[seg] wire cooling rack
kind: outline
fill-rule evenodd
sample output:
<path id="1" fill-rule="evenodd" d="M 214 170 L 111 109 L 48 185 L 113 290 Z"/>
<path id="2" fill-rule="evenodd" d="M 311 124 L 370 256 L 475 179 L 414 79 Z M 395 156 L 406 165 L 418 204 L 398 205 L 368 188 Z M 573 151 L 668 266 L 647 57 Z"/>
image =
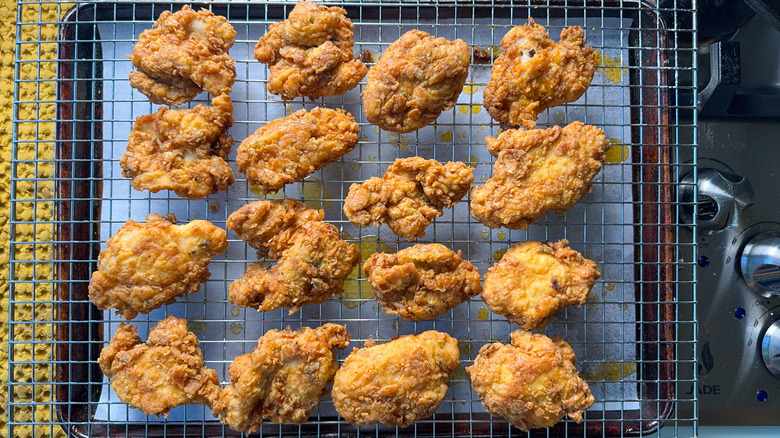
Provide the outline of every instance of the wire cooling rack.
<path id="1" fill-rule="evenodd" d="M 343 96 L 310 101 L 302 99 L 286 102 L 266 91 L 267 67 L 253 59 L 253 46 L 269 25 L 285 18 L 295 3 L 210 3 L 205 6 L 228 18 L 238 35 L 230 54 L 236 59 L 237 80 L 232 93 L 236 121 L 230 132 L 238 143 L 265 123 L 299 109 L 323 106 L 348 110 L 360 123 L 360 140 L 354 151 L 303 180 L 266 197 L 253 191 L 235 168 L 235 145 L 229 159 L 238 180 L 228 190 L 194 202 L 167 193 L 134 192 L 118 167 L 135 117 L 155 112 L 157 107 L 128 85 L 129 55 L 137 38 L 163 10 L 178 10 L 184 4 L 79 2 L 68 13 L 63 3 L 19 2 L 19 28 L 42 23 L 46 4 L 58 10 L 59 40 L 17 41 L 17 54 L 33 43 L 35 60 L 17 58 L 17 84 L 37 86 L 36 96 L 16 93 L 13 166 L 10 331 L 12 353 L 30 346 L 41 353 L 28 360 L 21 354 L 10 356 L 9 407 L 10 437 L 29 429 L 36 434 L 51 434 L 59 427 L 24 413 L 25 407 L 48 412 L 63 429 L 77 436 L 220 436 L 237 434 L 216 421 L 205 406 L 184 406 L 172 410 L 167 420 L 145 415 L 119 401 L 94 361 L 123 319 L 92 307 L 85 289 L 105 241 L 129 219 L 140 221 L 149 213 L 174 213 L 181 223 L 204 218 L 223 228 L 228 214 L 253 200 L 291 198 L 325 210 L 325 220 L 337 226 L 345 239 L 359 246 L 363 260 L 376 251 L 395 251 L 413 244 L 394 236 L 386 227 L 355 227 L 341 213 L 348 186 L 382 174 L 396 158 L 413 156 L 465 162 L 474 167 L 475 184 L 482 184 L 492 173 L 493 158 L 485 151 L 484 138 L 501 132 L 482 107 L 482 93 L 501 39 L 511 26 L 524 24 L 530 15 L 556 40 L 563 26 L 582 25 L 589 45 L 597 50 L 597 71 L 591 87 L 580 100 L 542 113 L 539 128 L 579 121 L 601 127 L 613 143 L 591 193 L 563 215 L 549 213 L 526 230 L 491 230 L 469 217 L 468 198 L 447 211 L 414 243 L 437 242 L 459 251 L 483 273 L 516 241 L 569 239 L 571 246 L 597 262 L 602 274 L 584 306 L 563 311 L 544 332 L 563 336 L 577 352 L 578 369 L 597 398 L 581 426 L 569 421 L 531 434 L 559 436 L 613 436 L 649 434 L 695 424 L 695 394 L 684 396 L 695 377 L 693 242 L 678 234 L 677 212 L 683 207 L 676 194 L 681 176 L 695 169 L 695 108 L 681 98 L 681 77 L 694 77 L 692 10 L 676 4 L 666 10 L 633 1 L 569 1 L 509 2 L 329 2 L 345 8 L 355 24 L 355 51 L 371 68 L 388 44 L 413 28 L 450 39 L 461 38 L 475 50 L 469 77 L 455 107 L 419 131 L 401 135 L 380 130 L 363 118 L 360 95 L 365 82 Z M 368 339 L 384 342 L 395 336 L 435 329 L 451 334 L 459 340 L 461 361 L 437 415 L 404 430 L 374 426 L 357 430 L 339 418 L 327 396 L 306 424 L 299 427 L 263 424 L 262 435 L 517 435 L 504 421 L 486 415 L 464 371 L 485 343 L 508 341 L 513 325 L 490 312 L 478 296 L 434 320 L 411 322 L 381 313 L 359 268 L 347 279 L 343 295 L 287 316 L 287 309 L 261 313 L 233 307 L 227 300 L 227 287 L 256 259 L 255 252 L 230 232 L 228 251 L 210 263 L 211 278 L 199 291 L 132 321 L 143 339 L 155 323 L 168 315 L 187 318 L 207 361 L 225 383 L 232 358 L 251 350 L 266 330 L 336 322 L 345 324 L 352 336 L 351 347 L 336 355 L 340 360 Z M 28 129 L 37 134 L 53 122 L 57 138 L 25 138 Z M 22 394 L 30 386 L 40 394 L 46 385 L 53 396 L 27 400 Z M 50 221 L 25 213 L 30 209 L 55 211 Z M 43 55 L 56 44 L 57 64 Z M 46 330 L 53 334 L 46 340 L 29 334 Z M 209 102 L 204 93 L 187 106 Z M 39 110 L 54 103 L 55 115 Z M 56 64 L 56 78 L 44 73 Z M 38 375 L 26 375 L 37 365 Z"/>

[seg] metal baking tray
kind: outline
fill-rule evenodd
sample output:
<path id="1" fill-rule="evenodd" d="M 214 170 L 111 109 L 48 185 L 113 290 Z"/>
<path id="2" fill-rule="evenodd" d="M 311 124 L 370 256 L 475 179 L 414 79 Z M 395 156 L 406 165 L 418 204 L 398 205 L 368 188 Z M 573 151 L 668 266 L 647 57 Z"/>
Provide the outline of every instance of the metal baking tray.
<path id="1" fill-rule="evenodd" d="M 364 259 L 377 250 L 393 251 L 412 245 L 381 228 L 353 226 L 340 211 L 350 184 L 381 174 L 395 158 L 411 156 L 462 161 L 475 166 L 475 185 L 489 178 L 493 159 L 484 148 L 484 138 L 500 130 L 481 107 L 482 95 L 500 39 L 511 26 L 524 24 L 529 16 L 546 27 L 555 41 L 562 26 L 583 25 L 588 43 L 598 51 L 598 69 L 592 85 L 580 100 L 542 113 L 539 128 L 578 120 L 601 127 L 614 144 L 590 194 L 564 215 L 548 214 L 526 230 L 489 230 L 470 217 L 467 198 L 436 220 L 419 242 L 438 242 L 460 251 L 484 273 L 514 241 L 568 239 L 573 247 L 598 263 L 602 276 L 584 306 L 563 311 L 544 332 L 563 336 L 577 352 L 578 367 L 597 399 L 581 425 L 567 420 L 550 429 L 533 431 L 531 435 L 574 436 L 614 436 L 648 434 L 668 422 L 677 423 L 676 404 L 681 403 L 677 327 L 693 320 L 680 318 L 675 306 L 678 287 L 691 279 L 678 277 L 682 243 L 677 235 L 677 176 L 682 166 L 675 152 L 677 106 L 672 76 L 684 68 L 674 63 L 678 47 L 659 12 L 646 4 L 631 1 L 449 2 L 328 2 L 346 9 L 355 26 L 356 50 L 370 68 L 387 45 L 414 27 L 448 39 L 460 38 L 478 50 L 466 86 L 455 108 L 441 115 L 437 122 L 414 133 L 399 135 L 382 131 L 365 121 L 359 95 L 365 82 L 343 96 L 310 102 L 302 99 L 285 102 L 265 90 L 267 68 L 253 59 L 251 49 L 270 24 L 285 19 L 295 2 L 206 4 L 202 5 L 228 18 L 239 34 L 230 54 L 236 59 L 238 76 L 232 95 L 236 121 L 230 132 L 238 143 L 264 123 L 299 109 L 320 105 L 343 108 L 355 116 L 361 126 L 360 141 L 354 151 L 304 180 L 265 197 L 253 192 L 239 173 L 233 187 L 200 201 L 189 201 L 168 193 L 133 192 L 118 166 L 134 118 L 157 109 L 129 85 L 130 62 L 126 58 L 139 34 L 164 10 L 178 9 L 184 4 L 81 2 L 63 17 L 58 44 L 56 170 L 56 412 L 63 427 L 74 436 L 218 436 L 238 434 L 212 418 L 204 406 L 176 407 L 167 420 L 144 415 L 118 400 L 95 361 L 122 318 L 96 309 L 87 298 L 87 286 L 100 249 L 128 218 L 141 221 L 147 213 L 174 213 L 181 222 L 205 218 L 222 227 L 229 213 L 256 199 L 294 198 L 325 211 L 325 220 L 338 226 L 345 238 L 359 246 Z M 257 258 L 232 232 L 228 252 L 210 263 L 211 277 L 200 291 L 133 321 L 144 339 L 149 328 L 169 314 L 188 318 L 191 330 L 198 335 L 208 366 L 216 369 L 224 383 L 233 357 L 252 350 L 258 337 L 269 329 L 336 322 L 346 324 L 356 347 L 369 338 L 380 341 L 435 328 L 458 337 L 462 360 L 445 399 L 435 416 L 406 429 L 367 427 L 357 430 L 337 416 L 329 397 L 324 398 L 308 422 L 301 426 L 263 424 L 262 435 L 411 435 L 504 436 L 518 432 L 484 411 L 462 367 L 470 365 L 482 345 L 506 341 L 513 327 L 504 318 L 490 313 L 478 297 L 431 321 L 410 322 L 383 314 L 369 295 L 370 288 L 360 272 L 348 279 L 343 295 L 287 316 L 287 309 L 261 313 L 251 309 L 237 309 L 227 302 L 227 285 Z M 208 102 L 204 93 L 189 105 Z M 235 146 L 229 160 L 235 171 Z M 351 348 L 337 354 L 342 361 Z"/>

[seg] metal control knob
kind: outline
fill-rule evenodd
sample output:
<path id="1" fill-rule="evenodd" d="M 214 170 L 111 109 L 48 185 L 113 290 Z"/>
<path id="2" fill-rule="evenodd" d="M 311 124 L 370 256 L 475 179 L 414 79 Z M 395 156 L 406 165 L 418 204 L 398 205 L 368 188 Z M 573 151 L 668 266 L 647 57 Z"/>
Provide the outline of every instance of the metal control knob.
<path id="1" fill-rule="evenodd" d="M 740 259 L 740 266 L 743 279 L 752 290 L 766 297 L 770 297 L 780 295 L 780 235 L 772 232 L 765 232 L 752 237 L 743 249 Z"/>
<path id="2" fill-rule="evenodd" d="M 776 377 L 780 378 L 780 320 L 773 323 L 765 332 L 761 341 L 761 351 L 764 363 L 768 370 Z"/>
<path id="3" fill-rule="evenodd" d="M 683 177 L 680 186 L 680 196 L 684 205 L 681 212 L 681 219 L 683 223 L 690 224 L 696 223 L 703 234 L 711 234 L 736 226 L 740 213 L 754 203 L 754 193 L 750 183 L 744 178 L 731 172 L 724 172 L 711 168 L 704 168 L 699 170 L 696 177 L 691 173 Z M 694 203 L 697 206 L 694 219 Z"/>

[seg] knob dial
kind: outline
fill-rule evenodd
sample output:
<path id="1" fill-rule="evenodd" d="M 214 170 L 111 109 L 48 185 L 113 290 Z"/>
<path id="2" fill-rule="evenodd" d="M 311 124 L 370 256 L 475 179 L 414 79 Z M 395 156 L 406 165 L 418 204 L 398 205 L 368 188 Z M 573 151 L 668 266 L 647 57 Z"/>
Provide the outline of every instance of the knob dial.
<path id="1" fill-rule="evenodd" d="M 769 297 L 780 295 L 780 235 L 772 232 L 765 232 L 752 237 L 748 242 L 743 250 L 740 260 L 740 266 L 743 278 L 747 285 L 756 292 L 764 296 Z"/>
<path id="2" fill-rule="evenodd" d="M 773 323 L 766 331 L 763 336 L 761 343 L 761 350 L 764 363 L 768 370 L 776 377 L 780 378 L 780 320 Z"/>

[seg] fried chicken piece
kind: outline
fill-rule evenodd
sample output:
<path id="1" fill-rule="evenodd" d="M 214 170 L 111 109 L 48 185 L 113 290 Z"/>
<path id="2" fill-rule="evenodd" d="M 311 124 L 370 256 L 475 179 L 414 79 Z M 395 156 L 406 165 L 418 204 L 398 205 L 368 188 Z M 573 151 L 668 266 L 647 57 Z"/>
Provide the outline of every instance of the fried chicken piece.
<path id="1" fill-rule="evenodd" d="M 128 139 L 127 150 L 120 161 L 123 176 L 131 178 L 131 185 L 135 190 L 157 192 L 161 190 L 172 190 L 179 196 L 190 199 L 198 199 L 225 189 L 236 180 L 231 169 L 225 160 L 234 141 L 233 137 L 227 134 L 227 130 L 233 124 L 232 103 L 228 95 L 224 94 L 214 98 L 211 106 L 197 105 L 194 109 L 172 110 L 162 107 L 154 114 L 138 117 Z"/>
<path id="2" fill-rule="evenodd" d="M 562 420 L 565 415 L 578 423 L 583 421 L 583 412 L 593 404 L 594 398 L 586 382 L 580 378 L 574 366 L 576 360 L 572 348 L 557 335 L 551 339 L 544 335 L 519 329 L 511 333 L 511 345 L 496 343 L 486 345 L 482 347 L 472 366 L 465 368 L 471 378 L 473 388 L 480 398 L 485 409 L 493 415 L 502 417 L 523 431 L 552 426 Z"/>
<path id="3" fill-rule="evenodd" d="M 217 16 L 204 8 L 197 12 L 185 5 L 179 12 L 162 11 L 153 29 L 146 30 L 140 34 L 138 43 L 133 47 L 133 54 L 128 56 L 137 70 L 130 73 L 130 85 L 148 97 L 152 103 L 178 106 L 193 99 L 199 93 L 204 90 L 215 96 L 230 92 L 235 79 L 235 62 L 227 53 L 234 43 L 236 33 L 225 17 Z"/>
<path id="4" fill-rule="evenodd" d="M 378 423 L 390 426 L 406 427 L 419 420 L 432 416 L 440 405 L 449 386 L 449 380 L 459 362 L 459 352 L 456 340 L 447 334 L 431 330 L 418 335 L 407 335 L 385 344 L 375 345 L 369 338 L 363 349 L 354 349 L 336 373 L 332 391 L 332 397 L 335 409 L 344 419 L 358 427 Z"/>
<path id="5" fill-rule="evenodd" d="M 602 130 L 579 122 L 574 122 L 563 128 L 557 126 L 544 130 L 506 130 L 496 138 L 488 136 L 486 140 L 488 151 L 497 158 L 493 168 L 493 176 L 484 185 L 471 189 L 471 215 L 489 228 L 527 229 L 530 224 L 551 210 L 562 213 L 569 209 L 591 190 L 591 181 L 600 170 L 610 144 Z"/>
<path id="6" fill-rule="evenodd" d="M 350 337 L 345 326 L 329 323 L 315 329 L 304 327 L 292 332 L 289 328 L 282 331 L 270 330 L 258 340 L 258 344 L 254 351 L 235 358 L 229 369 L 231 384 L 224 388 L 218 402 L 214 404 L 214 415 L 231 428 L 248 434 L 258 430 L 264 417 L 275 423 L 303 424 L 317 406 L 320 399 L 329 392 L 324 387 L 331 382 L 339 366 L 333 352 L 334 348 L 344 349 L 349 345 Z"/>
<path id="7" fill-rule="evenodd" d="M 587 296 L 600 274 L 596 268 L 596 263 L 583 257 L 580 253 L 566 246 L 568 241 L 562 240 L 554 243 L 544 243 L 528 241 L 515 244 L 502 256 L 501 260 L 489 268 L 485 276 L 485 283 L 482 297 L 490 310 L 504 316 L 528 330 L 546 326 L 555 314 L 565 307 L 584 304 Z"/>
<path id="8" fill-rule="evenodd" d="M 101 351 L 98 363 L 104 374 L 110 378 L 110 383 L 120 400 L 148 415 L 162 415 L 167 418 L 171 408 L 186 404 L 198 404 L 210 406 L 219 400 L 220 392 L 219 380 L 216 371 L 205 367 L 202 354 L 196 336 L 188 330 L 186 320 L 169 316 L 157 324 L 149 333 L 146 344 L 142 342 L 137 333 L 136 327 L 128 324 L 120 324 L 115 335 L 108 345 Z"/>
<path id="9" fill-rule="evenodd" d="M 401 250 L 395 254 L 375 253 L 363 264 L 363 269 L 368 275 L 368 280 L 383 311 L 388 314 L 399 315 L 408 320 L 435 318 L 481 292 L 480 274 L 474 266 L 461 258 L 461 252 L 455 253 L 443 245 L 435 244 L 420 244 Z"/>
<path id="10" fill-rule="evenodd" d="M 354 56 L 353 24 L 346 16 L 346 11 L 338 7 L 327 7 L 308 1 L 298 2 L 290 13 L 288 19 L 270 26 L 266 35 L 260 38 L 254 50 L 254 56 L 259 62 L 269 64 L 270 73 L 267 88 L 270 93 L 280 95 L 283 99 L 288 100 L 303 96 L 313 100 L 322 97 L 341 95 L 355 87 L 366 74 L 367 69 L 361 61 Z"/>
<path id="11" fill-rule="evenodd" d="M 290 315 L 306 304 L 320 303 L 342 292 L 344 281 L 360 259 L 360 253 L 356 247 L 343 240 L 335 226 L 321 221 L 324 212 L 315 210 L 310 210 L 297 201 L 286 199 L 280 202 L 270 201 L 258 201 L 243 207 L 228 217 L 227 226 L 253 247 L 259 249 L 259 255 L 277 259 L 277 263 L 269 269 L 262 263 L 252 264 L 241 278 L 232 282 L 229 288 L 229 301 L 237 306 L 255 308 L 259 311 L 268 311 L 283 307 L 290 307 Z"/>
<path id="12" fill-rule="evenodd" d="M 106 242 L 106 248 L 98 255 L 98 270 L 93 273 L 89 286 L 89 297 L 100 310 L 115 308 L 122 317 L 129 320 L 139 313 L 146 314 L 173 300 L 186 292 L 195 292 L 210 276 L 207 266 L 213 257 L 224 252 L 227 247 L 226 232 L 204 220 L 196 220 L 184 225 L 175 225 L 175 217 L 166 218 L 156 214 L 146 216 L 147 223 L 139 223 L 129 219 L 119 231 Z"/>
<path id="13" fill-rule="evenodd" d="M 528 129 L 535 128 L 537 116 L 548 108 L 574 101 L 581 97 L 590 85 L 595 71 L 595 53 L 592 47 L 585 45 L 584 33 L 581 27 L 575 26 L 561 30 L 560 42 L 556 44 L 549 38 L 544 28 L 529 18 L 529 24 L 512 28 L 501 40 L 503 52 L 496 60 L 493 66 L 490 79 L 484 90 L 484 106 L 492 117 L 500 123 L 515 127 L 521 125 Z"/>
<path id="14" fill-rule="evenodd" d="M 470 51 L 466 43 L 461 40 L 449 41 L 441 37 L 437 38 L 419 30 L 410 30 L 388 47 L 368 74 L 366 86 L 362 94 L 364 110 L 367 120 L 385 130 L 403 133 L 414 131 L 435 121 L 441 113 L 452 108 L 461 92 L 468 74 Z"/>
<path id="15" fill-rule="evenodd" d="M 240 172 L 245 173 L 250 184 L 262 188 L 265 192 L 278 190 L 285 185 L 299 180 L 350 152 L 357 145 L 359 128 L 354 118 L 345 111 L 317 107 L 310 112 L 302 109 L 286 117 L 272 121 L 262 127 L 242 142 L 238 149 L 236 162 Z"/>
<path id="16" fill-rule="evenodd" d="M 373 177 L 361 184 L 352 184 L 344 204 L 343 210 L 347 218 L 355 225 L 364 226 L 371 224 L 378 226 L 385 222 L 395 234 L 411 241 L 416 237 L 426 236 L 424 231 L 434 218 L 442 216 L 444 208 L 450 208 L 465 196 L 473 180 L 473 169 L 461 162 L 449 162 L 444 165 L 434 159 L 426 160 L 420 157 L 412 157 L 396 160 L 388 169 L 382 178 Z"/>

